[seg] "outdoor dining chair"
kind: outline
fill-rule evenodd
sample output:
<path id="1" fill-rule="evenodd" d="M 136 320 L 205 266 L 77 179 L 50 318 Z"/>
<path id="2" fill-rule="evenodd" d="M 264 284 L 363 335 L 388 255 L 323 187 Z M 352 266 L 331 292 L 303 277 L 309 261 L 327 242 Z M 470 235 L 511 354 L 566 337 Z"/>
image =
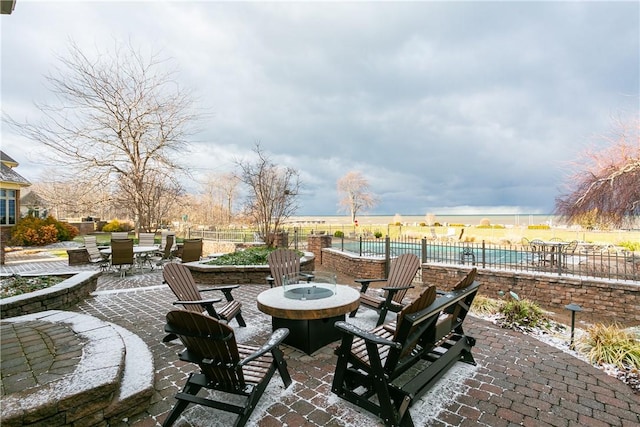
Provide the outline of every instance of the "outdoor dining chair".
<path id="1" fill-rule="evenodd" d="M 135 264 L 133 248 L 133 239 L 111 239 L 111 267 L 118 267 L 121 277 L 125 277 L 126 271 L 130 271 Z M 128 268 L 123 268 L 128 265 Z"/>
<path id="2" fill-rule="evenodd" d="M 89 256 L 89 261 L 93 264 L 98 266 L 101 271 L 106 271 L 109 267 L 109 257 L 102 254 L 97 246 L 97 241 L 96 236 L 84 236 L 84 240 L 85 248 Z"/>
<path id="3" fill-rule="evenodd" d="M 166 236 L 165 244 L 163 249 L 158 251 L 152 256 L 151 261 L 153 263 L 157 266 L 162 267 L 167 263 L 172 261 L 174 258 L 174 252 L 173 247 L 174 239 L 174 235 L 170 234 Z"/>
<path id="4" fill-rule="evenodd" d="M 155 246 L 155 233 L 147 233 L 141 232 L 138 236 L 138 245 L 142 247 L 151 247 Z M 153 256 L 153 252 L 145 252 L 137 255 L 137 261 L 141 269 L 148 264 L 151 269 L 153 269 L 153 265 L 152 260 Z"/>
<path id="5" fill-rule="evenodd" d="M 183 241 L 182 254 L 180 257 L 181 263 L 186 263 L 195 261 L 199 261 L 202 255 L 203 243 L 202 239 L 186 239 Z"/>

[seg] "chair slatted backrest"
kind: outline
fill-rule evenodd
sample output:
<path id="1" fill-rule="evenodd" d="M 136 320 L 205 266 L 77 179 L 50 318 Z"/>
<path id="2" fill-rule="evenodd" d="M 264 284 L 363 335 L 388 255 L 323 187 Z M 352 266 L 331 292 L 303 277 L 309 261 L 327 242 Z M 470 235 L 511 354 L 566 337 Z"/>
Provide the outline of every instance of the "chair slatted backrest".
<path id="1" fill-rule="evenodd" d="M 88 253 L 91 260 L 96 260 L 103 259 L 102 255 L 99 250 L 97 246 L 97 241 L 96 236 L 84 236 L 84 241 L 85 247 Z"/>
<path id="2" fill-rule="evenodd" d="M 445 310 L 438 320 L 437 324 L 436 337 L 438 339 L 445 335 L 449 331 L 453 328 L 455 322 L 461 324 L 468 312 L 469 307 L 464 307 L 460 304 L 450 306 L 447 310 Z M 473 268 L 453 287 L 452 291 L 454 292 L 466 289 L 475 281 L 477 274 L 477 268 Z"/>
<path id="3" fill-rule="evenodd" d="M 167 240 L 168 236 L 172 236 L 172 245 L 175 244 L 176 239 L 175 238 L 175 232 L 167 230 L 163 230 L 161 233 L 161 238 L 160 249 L 163 250 L 167 244 Z"/>
<path id="4" fill-rule="evenodd" d="M 184 239 L 181 259 L 183 263 L 197 261 L 199 261 L 202 255 L 203 242 L 202 239 Z"/>
<path id="5" fill-rule="evenodd" d="M 394 260 L 391 263 L 389 274 L 386 285 L 388 287 L 402 287 L 411 285 L 415 277 L 417 272 L 420 268 L 421 262 L 416 254 L 406 253 L 399 256 Z M 403 290 L 395 293 L 393 301 L 400 305 L 408 290 Z"/>
<path id="6" fill-rule="evenodd" d="M 111 235 L 111 240 L 118 239 L 127 239 L 129 233 L 127 232 L 112 232 Z"/>
<path id="7" fill-rule="evenodd" d="M 111 242 L 112 253 L 111 256 L 111 264 L 114 265 L 134 265 L 133 240 L 131 239 L 112 239 Z"/>
<path id="8" fill-rule="evenodd" d="M 172 249 L 174 242 L 174 236 L 170 234 L 166 236 L 165 245 L 163 249 L 162 250 L 163 253 L 162 258 L 165 259 L 170 259 L 171 257 Z"/>
<path id="9" fill-rule="evenodd" d="M 210 383 L 215 383 L 228 390 L 241 389 L 246 385 L 242 369 L 238 364 L 240 357 L 233 329 L 213 318 L 198 313 L 181 310 L 172 310 L 166 316 L 167 323 L 178 336 L 191 356 L 205 361 L 199 364 L 200 369 Z"/>
<path id="10" fill-rule="evenodd" d="M 266 257 L 270 268 L 271 275 L 274 281 L 273 286 L 281 286 L 283 282 L 283 278 L 285 275 L 289 275 L 297 273 L 300 271 L 300 259 L 299 254 L 295 250 L 279 248 L 273 251 Z"/>
<path id="11" fill-rule="evenodd" d="M 155 242 L 155 233 L 139 233 L 139 245 L 142 246 L 154 246 Z"/>
<path id="12" fill-rule="evenodd" d="M 437 294 L 436 286 L 429 286 L 413 301 L 402 309 L 397 316 L 397 324 L 394 336 L 394 340 L 398 339 L 398 334 L 402 327 L 405 316 L 422 310 L 430 305 L 435 301 Z M 399 357 L 401 357 L 411 352 L 420 339 L 420 335 L 415 333 L 418 325 L 412 324 L 409 331 L 402 351 Z"/>
<path id="13" fill-rule="evenodd" d="M 163 279 L 169 286 L 179 301 L 198 301 L 202 299 L 196 283 L 189 269 L 185 265 L 174 263 L 167 263 L 163 269 Z M 203 313 L 203 307 L 196 304 L 187 304 L 183 306 L 185 310 L 198 313 Z"/>

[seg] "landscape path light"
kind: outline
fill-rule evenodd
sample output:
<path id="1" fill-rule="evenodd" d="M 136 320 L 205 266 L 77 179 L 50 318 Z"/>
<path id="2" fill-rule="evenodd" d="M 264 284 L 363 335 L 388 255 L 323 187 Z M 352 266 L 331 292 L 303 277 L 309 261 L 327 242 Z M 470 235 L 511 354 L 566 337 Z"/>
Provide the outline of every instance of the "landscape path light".
<path id="1" fill-rule="evenodd" d="M 574 342 L 575 320 L 575 313 L 578 312 L 582 311 L 582 309 L 580 305 L 573 303 L 567 304 L 564 308 L 571 311 L 571 328 L 570 343 L 569 347 L 572 351 L 574 348 Z"/>

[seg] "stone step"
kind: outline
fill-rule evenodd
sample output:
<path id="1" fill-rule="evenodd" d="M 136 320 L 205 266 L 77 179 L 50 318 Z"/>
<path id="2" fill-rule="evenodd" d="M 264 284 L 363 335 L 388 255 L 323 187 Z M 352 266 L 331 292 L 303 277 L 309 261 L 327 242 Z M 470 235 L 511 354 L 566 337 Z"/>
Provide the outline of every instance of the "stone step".
<path id="1" fill-rule="evenodd" d="M 56 425 L 97 425 L 109 420 L 128 416 L 146 410 L 153 390 L 154 367 L 152 355 L 140 338 L 123 328 L 88 315 L 64 311 L 51 310 L 2 320 L 3 328 L 10 324 L 23 350 L 24 366 L 32 370 L 28 374 L 39 377 L 28 387 L 21 389 L 10 381 L 20 381 L 20 374 L 3 378 L 3 390 L 14 390 L 2 397 L 1 420 L 3 427 L 29 424 Z M 30 368 L 33 355 L 37 352 L 39 358 L 44 357 L 51 361 L 51 366 L 62 368 L 37 371 Z M 72 351 L 74 346 L 81 347 L 81 351 Z M 50 328 L 53 323 L 58 328 Z"/>

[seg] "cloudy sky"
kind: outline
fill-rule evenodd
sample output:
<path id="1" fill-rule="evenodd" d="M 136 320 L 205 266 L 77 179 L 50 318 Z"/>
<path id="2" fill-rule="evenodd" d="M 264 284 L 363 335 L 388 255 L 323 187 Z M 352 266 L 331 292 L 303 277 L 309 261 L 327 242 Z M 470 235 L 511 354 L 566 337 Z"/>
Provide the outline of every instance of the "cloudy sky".
<path id="1" fill-rule="evenodd" d="M 172 59 L 179 70 L 179 83 L 196 94 L 198 108 L 209 113 L 192 140 L 190 161 L 196 180 L 209 173 L 231 171 L 237 159 L 247 158 L 257 141 L 276 163 L 299 169 L 304 185 L 298 215 L 337 215 L 336 181 L 349 170 L 362 171 L 381 203 L 369 214 L 408 215 L 467 213 L 550 213 L 565 177 L 567 164 L 587 148 L 599 144 L 599 136 L 612 129 L 612 117 L 639 117 L 640 43 L 640 2 L 325 2 L 101 1 L 40 1 L 18 0 L 13 14 L 1 16 L 1 111 L 22 122 L 39 118 L 34 103 L 52 100 L 43 77 L 56 66 L 56 55 L 64 55 L 72 39 L 87 53 L 111 49 L 116 41 L 127 41 Z M 38 162 L 39 147 L 2 125 L 2 149 L 21 163 L 18 172 L 34 183 L 41 179 L 42 166 Z M 196 192 L 196 181 L 185 184 Z"/>

